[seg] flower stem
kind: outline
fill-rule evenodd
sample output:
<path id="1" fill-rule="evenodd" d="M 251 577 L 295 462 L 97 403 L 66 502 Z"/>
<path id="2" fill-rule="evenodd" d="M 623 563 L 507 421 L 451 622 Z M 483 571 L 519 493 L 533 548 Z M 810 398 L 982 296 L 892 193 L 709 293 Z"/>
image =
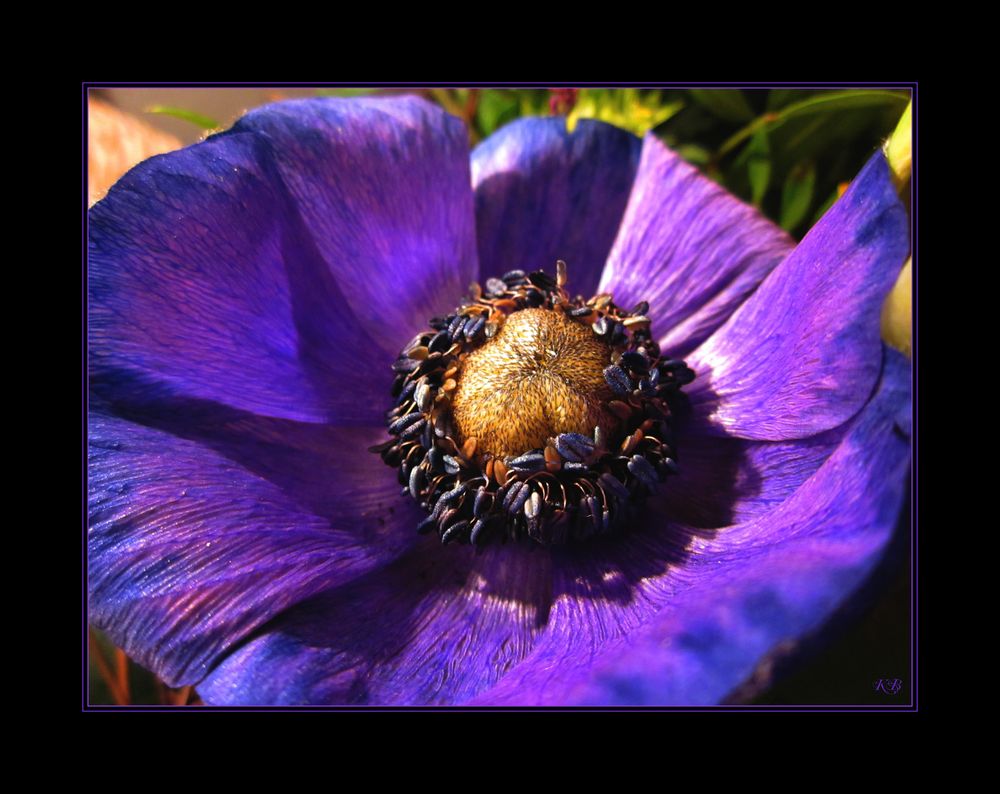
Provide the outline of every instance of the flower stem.
<path id="1" fill-rule="evenodd" d="M 126 702 L 131 702 L 131 697 L 129 679 L 129 661 L 123 650 L 116 648 L 115 655 L 117 678 L 118 685 L 122 694 Z"/>
<path id="2" fill-rule="evenodd" d="M 116 705 L 128 705 L 129 701 L 127 693 L 122 690 L 119 683 L 101 649 L 93 629 L 90 629 L 88 636 L 89 646 L 91 657 L 97 665 L 98 670 Z"/>

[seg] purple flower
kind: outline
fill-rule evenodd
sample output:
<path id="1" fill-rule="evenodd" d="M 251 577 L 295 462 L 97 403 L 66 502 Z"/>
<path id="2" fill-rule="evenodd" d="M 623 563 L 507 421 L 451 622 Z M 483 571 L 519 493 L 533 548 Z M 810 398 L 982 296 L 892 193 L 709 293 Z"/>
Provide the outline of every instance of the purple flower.
<path id="1" fill-rule="evenodd" d="M 908 252 L 908 223 L 881 153 L 874 155 L 843 197 L 796 248 L 786 235 L 649 136 L 643 141 L 605 124 L 584 121 L 569 135 L 560 119 L 524 119 L 503 128 L 470 154 L 462 124 L 419 99 L 399 98 L 286 102 L 251 112 L 227 132 L 133 168 L 90 213 L 90 505 L 89 586 L 91 622 L 172 686 L 194 684 L 207 703 L 696 704 L 717 702 L 741 683 L 776 644 L 814 631 L 862 582 L 880 558 L 898 516 L 909 466 L 909 366 L 879 340 L 879 309 Z M 519 267 L 551 269 L 557 259 L 567 260 L 574 292 L 612 291 L 619 306 L 646 300 L 662 347 L 694 368 L 690 414 L 679 428 L 680 474 L 646 503 L 635 526 L 620 534 L 555 548 L 526 545 L 446 546 L 413 530 L 425 514 L 400 491 L 394 472 L 366 449 L 384 439 L 393 360 L 408 338 L 458 302 L 470 283 Z"/>

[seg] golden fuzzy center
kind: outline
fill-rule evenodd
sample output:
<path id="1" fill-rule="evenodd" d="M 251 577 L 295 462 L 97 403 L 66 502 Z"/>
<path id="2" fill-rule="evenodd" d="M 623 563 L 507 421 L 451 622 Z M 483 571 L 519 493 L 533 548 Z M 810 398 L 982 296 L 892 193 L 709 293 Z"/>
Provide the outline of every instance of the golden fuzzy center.
<path id="1" fill-rule="evenodd" d="M 616 425 L 616 419 L 604 407 L 613 396 L 602 371 L 611 363 L 612 350 L 599 339 L 588 324 L 573 321 L 560 312 L 546 309 L 526 309 L 511 314 L 494 337 L 466 357 L 457 376 L 457 386 L 453 399 L 453 416 L 459 444 L 470 438 L 477 438 L 476 448 L 479 455 L 502 457 L 518 456 L 533 449 L 544 448 L 548 439 L 562 433 L 574 432 L 590 436 L 598 425 L 610 432 Z"/>

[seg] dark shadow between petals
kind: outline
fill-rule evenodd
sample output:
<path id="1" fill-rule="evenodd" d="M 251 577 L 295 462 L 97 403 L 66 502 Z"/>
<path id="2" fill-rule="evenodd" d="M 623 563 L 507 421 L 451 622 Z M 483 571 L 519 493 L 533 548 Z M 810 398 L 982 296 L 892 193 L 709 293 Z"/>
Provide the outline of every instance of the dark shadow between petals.
<path id="1" fill-rule="evenodd" d="M 385 504 L 385 516 L 376 525 L 363 528 L 365 544 L 398 544 L 400 554 L 393 562 L 286 609 L 229 650 L 231 655 L 263 635 L 280 635 L 281 642 L 318 651 L 343 678 L 340 698 L 350 703 L 380 702 L 385 678 L 411 654 L 430 643 L 460 644 L 477 631 L 478 652 L 488 653 L 492 644 L 514 647 L 499 665 L 491 666 L 477 689 L 487 688 L 529 654 L 538 636 L 547 630 L 553 605 L 562 599 L 628 607 L 634 603 L 644 580 L 659 578 L 685 564 L 694 538 L 709 538 L 731 522 L 735 498 L 757 488 L 761 479 L 747 474 L 742 440 L 711 438 L 712 450 L 696 468 L 698 475 L 684 484 L 685 458 L 697 458 L 698 452 L 684 447 L 691 411 L 680 409 L 675 422 L 681 476 L 669 480 L 657 494 L 638 506 L 626 531 L 575 545 L 546 549 L 531 541 L 494 545 L 481 550 L 454 545 L 442 547 L 436 538 L 416 536 L 415 527 L 423 514 L 409 498 L 399 496 Z M 126 400 L 110 404 L 98 397 L 94 408 L 200 443 L 269 481 L 314 514 L 334 519 L 353 494 L 336 479 L 354 456 L 368 456 L 367 446 L 376 441 L 370 428 L 318 425 L 260 416 L 208 401 L 171 395 L 163 385 L 145 381 L 130 372 L 104 372 L 93 381 L 94 394 L 128 395 Z M 395 471 L 385 466 L 384 477 L 395 479 Z"/>
<path id="2" fill-rule="evenodd" d="M 313 424 L 262 416 L 206 400 L 171 395 L 164 386 L 144 379 L 130 372 L 103 372 L 92 379 L 92 410 L 103 412 L 201 444 L 275 485 L 296 503 L 315 515 L 332 520 L 342 515 L 356 481 L 349 478 L 357 473 L 351 458 L 370 455 L 366 448 L 381 438 L 381 429 Z M 385 505 L 384 514 L 375 524 L 364 528 L 367 542 L 409 545 L 411 528 L 423 516 L 415 504 L 401 498 Z M 109 395 L 128 396 L 121 400 L 113 400 Z M 385 467 L 386 476 L 393 477 L 392 471 Z"/>
<path id="3" fill-rule="evenodd" d="M 911 574 L 909 568 L 912 543 L 911 506 L 908 495 L 884 554 L 860 587 L 817 629 L 805 636 L 784 642 L 758 663 L 752 675 L 723 700 L 728 704 L 785 704 L 910 706 L 913 682 L 908 679 L 910 671 L 910 618 Z M 878 681 L 898 680 L 901 684 L 898 691 L 877 687 Z"/>
<path id="4" fill-rule="evenodd" d="M 357 371 L 359 402 L 369 404 L 363 394 L 372 393 L 388 394 L 394 377 L 389 365 L 394 357 L 388 342 L 381 347 L 375 339 L 365 350 L 345 351 L 334 343 L 336 339 L 367 337 L 358 327 L 358 322 L 331 271 L 322 257 L 300 218 L 296 215 L 293 221 L 282 229 L 281 247 L 290 290 L 292 317 L 298 340 L 298 359 L 317 392 L 325 397 L 341 394 L 350 388 L 342 375 L 331 371 L 331 360 L 348 352 L 364 366 Z M 331 414 L 327 421 L 338 421 Z"/>
<path id="5" fill-rule="evenodd" d="M 435 649 L 461 647 L 470 657 L 462 669 L 479 682 L 470 689 L 469 681 L 441 682 L 420 695 L 424 702 L 449 702 L 451 687 L 459 687 L 469 697 L 493 684 L 530 653 L 536 640 L 548 627 L 553 606 L 562 599 L 625 607 L 634 603 L 645 579 L 662 577 L 686 561 L 692 539 L 713 537 L 716 528 L 687 527 L 670 516 L 671 481 L 660 494 L 637 507 L 631 525 L 622 533 L 562 547 L 544 548 L 531 541 L 493 545 L 480 549 L 459 545 L 442 546 L 435 537 L 422 538 L 389 565 L 315 596 L 285 611 L 246 639 L 243 645 L 266 636 L 270 652 L 318 654 L 322 658 L 324 686 L 336 686 L 334 700 L 352 703 L 381 702 L 397 676 L 402 676 L 413 659 L 436 658 Z M 727 496 L 711 480 L 702 484 L 722 502 Z M 740 468 L 740 458 L 723 465 L 718 477 Z M 500 665 L 474 662 L 479 656 L 505 659 Z M 730 512 L 723 502 L 714 515 L 721 522 Z M 501 655 L 497 648 L 516 648 Z M 730 448 L 738 457 L 742 447 Z"/>

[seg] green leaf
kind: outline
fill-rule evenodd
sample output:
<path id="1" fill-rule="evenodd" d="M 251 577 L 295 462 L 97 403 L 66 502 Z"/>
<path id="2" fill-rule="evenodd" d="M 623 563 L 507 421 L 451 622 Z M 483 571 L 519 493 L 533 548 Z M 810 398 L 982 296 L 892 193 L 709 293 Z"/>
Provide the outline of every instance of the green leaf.
<path id="1" fill-rule="evenodd" d="M 816 177 L 816 170 L 814 162 L 800 164 L 792 169 L 785 181 L 782 192 L 782 199 L 779 220 L 781 227 L 787 231 L 792 232 L 804 219 L 811 205 L 815 189 Z"/>
<path id="2" fill-rule="evenodd" d="M 711 159 L 711 153 L 703 147 L 695 144 L 685 144 L 674 147 L 677 154 L 691 164 L 701 166 L 707 165 Z"/>
<path id="3" fill-rule="evenodd" d="M 520 104 L 520 99 L 514 92 L 484 89 L 479 96 L 476 108 L 476 123 L 483 136 L 488 136 L 501 126 L 519 116 Z"/>
<path id="4" fill-rule="evenodd" d="M 760 207 L 770 182 L 772 167 L 769 144 L 766 131 L 762 129 L 753 136 L 746 152 L 747 158 L 747 172 L 750 185 L 752 202 L 755 206 Z"/>
<path id="5" fill-rule="evenodd" d="M 788 106 L 779 113 L 784 120 L 796 116 L 862 107 L 879 106 L 889 106 L 903 109 L 909 101 L 908 94 L 885 90 L 851 90 L 817 95 Z"/>
<path id="6" fill-rule="evenodd" d="M 695 102 L 703 106 L 717 117 L 729 122 L 747 122 L 754 118 L 754 114 L 745 97 L 739 89 L 691 89 L 690 93 Z"/>
<path id="7" fill-rule="evenodd" d="M 900 114 L 909 100 L 908 95 L 884 90 L 855 90 L 853 91 L 837 91 L 816 95 L 789 105 L 776 112 L 767 113 L 755 119 L 749 124 L 725 141 L 717 152 L 717 158 L 723 157 L 764 128 L 771 134 L 792 120 L 800 118 L 859 108 L 894 108 Z M 814 120 L 817 129 L 823 125 L 824 120 Z"/>
<path id="8" fill-rule="evenodd" d="M 800 89 L 779 89 L 770 89 L 766 102 L 766 109 L 769 111 L 776 111 L 794 102 L 816 93 L 812 91 Z"/>
<path id="9" fill-rule="evenodd" d="M 802 116 L 791 120 L 770 133 L 771 148 L 776 154 L 775 165 L 784 175 L 801 162 L 816 161 L 823 169 L 824 174 L 830 176 L 826 162 L 844 164 L 855 161 L 859 155 L 850 156 L 858 140 L 875 141 L 884 140 L 891 128 L 894 112 L 884 107 L 865 107 L 845 110 L 833 115 L 822 114 Z M 836 178 L 840 181 L 853 177 L 871 151 L 871 145 L 866 143 L 863 147 L 862 161 L 849 168 L 847 173 L 838 173 Z"/>
<path id="10" fill-rule="evenodd" d="M 155 105 L 147 108 L 146 112 L 177 118 L 188 122 L 194 124 L 202 129 L 209 130 L 218 129 L 221 127 L 220 123 L 211 118 L 193 111 L 175 107 Z"/>

